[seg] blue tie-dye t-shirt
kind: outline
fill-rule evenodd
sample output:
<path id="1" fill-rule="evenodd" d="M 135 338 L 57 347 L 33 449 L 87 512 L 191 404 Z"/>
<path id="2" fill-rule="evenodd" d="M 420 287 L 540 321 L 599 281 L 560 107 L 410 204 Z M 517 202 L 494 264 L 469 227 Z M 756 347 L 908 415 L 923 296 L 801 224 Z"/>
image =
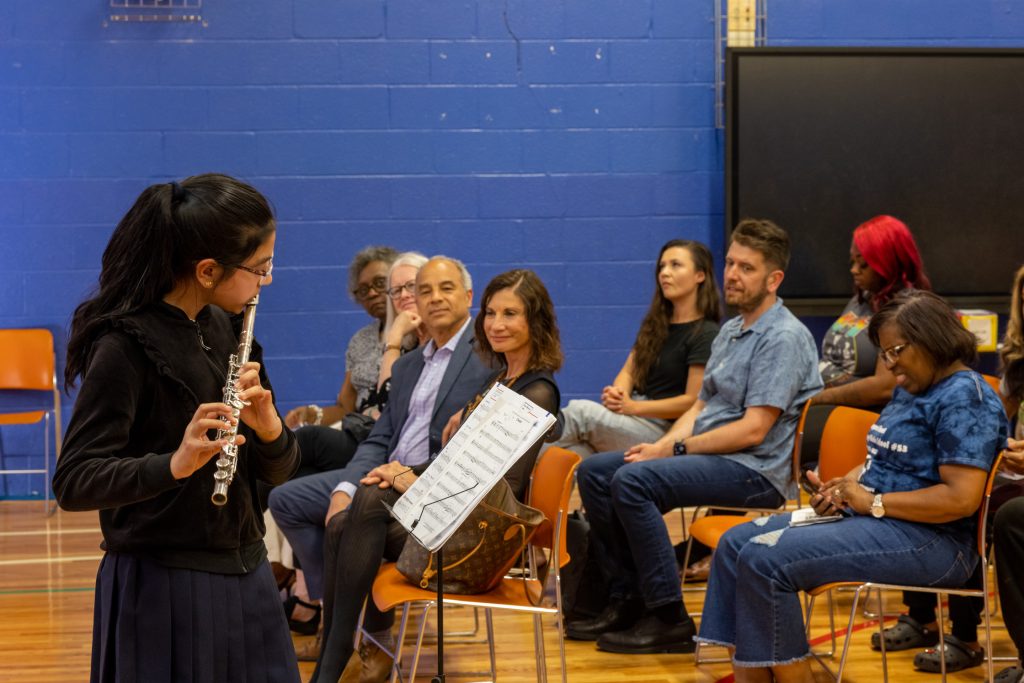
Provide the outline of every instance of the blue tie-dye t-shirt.
<path id="1" fill-rule="evenodd" d="M 868 435 L 868 456 L 859 482 L 875 493 L 919 490 L 941 483 L 939 465 L 958 465 L 990 470 L 996 456 L 1006 443 L 1008 427 L 1005 411 L 998 396 L 980 375 L 972 371 L 960 371 L 934 384 L 922 394 L 914 395 L 897 386 L 892 400 L 883 411 Z M 974 516 L 939 525 L 967 541 L 975 535 Z"/>

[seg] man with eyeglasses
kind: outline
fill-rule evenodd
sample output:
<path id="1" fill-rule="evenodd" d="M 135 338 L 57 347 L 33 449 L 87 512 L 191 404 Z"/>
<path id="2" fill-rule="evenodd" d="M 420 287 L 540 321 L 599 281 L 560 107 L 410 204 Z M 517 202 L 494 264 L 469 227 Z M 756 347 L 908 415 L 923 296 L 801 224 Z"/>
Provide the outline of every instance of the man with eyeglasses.
<path id="1" fill-rule="evenodd" d="M 393 367 L 390 398 L 368 439 L 362 442 L 347 467 L 311 476 L 280 486 L 271 493 L 270 506 L 275 518 L 299 556 L 308 575 L 315 569 L 318 581 L 325 583 L 324 598 L 329 615 L 325 619 L 324 640 L 314 680 L 337 681 L 351 654 L 356 620 L 389 541 L 382 529 L 390 530 L 386 508 L 366 503 L 367 497 L 354 495 L 362 486 L 359 481 L 372 469 L 385 465 L 421 471 L 441 449 L 441 434 L 449 418 L 464 407 L 492 373 L 473 350 L 473 332 L 471 323 L 472 281 L 462 262 L 438 255 L 421 267 L 416 279 L 415 292 L 419 314 L 430 336 L 428 343 L 402 356 Z M 363 680 L 384 680 L 390 671 L 390 659 L 376 648 L 362 651 Z M 392 617 L 373 610 L 371 600 L 364 626 L 380 639 L 387 639 Z M 347 538 L 357 545 L 338 555 L 343 528 L 349 529 Z M 313 567 L 311 557 L 327 550 L 326 563 Z"/>
<path id="2" fill-rule="evenodd" d="M 387 273 L 399 253 L 389 246 L 367 246 L 354 256 L 348 268 L 348 292 L 373 320 L 358 330 L 349 340 L 345 356 L 345 374 L 335 404 L 321 406 L 313 404 L 295 408 L 285 415 L 285 424 L 295 430 L 300 451 L 300 466 L 293 479 L 344 467 L 352 457 L 359 443 L 370 429 L 361 422 L 353 422 L 347 430 L 341 420 L 350 413 L 375 414 L 379 401 L 377 395 L 378 370 L 381 362 L 381 341 L 387 310 L 385 290 Z M 321 553 L 309 563 L 313 570 L 308 573 L 299 568 L 291 607 L 286 609 L 292 629 L 299 633 L 315 633 L 319 622 L 315 608 L 305 606 L 321 596 L 319 565 L 323 563 Z M 287 581 L 291 574 L 280 562 L 280 542 L 273 542 L 280 535 L 270 534 L 267 539 L 273 568 L 280 583 Z M 259 265 L 269 275 L 272 264 Z M 260 276 L 258 270 L 245 268 Z"/>

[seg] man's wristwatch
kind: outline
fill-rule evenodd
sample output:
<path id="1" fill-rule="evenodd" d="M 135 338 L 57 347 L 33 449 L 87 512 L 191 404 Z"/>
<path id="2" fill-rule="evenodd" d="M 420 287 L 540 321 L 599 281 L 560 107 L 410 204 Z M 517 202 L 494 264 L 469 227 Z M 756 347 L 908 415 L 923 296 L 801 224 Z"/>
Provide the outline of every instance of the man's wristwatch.
<path id="1" fill-rule="evenodd" d="M 685 440 L 678 440 L 673 445 L 673 456 L 679 456 L 686 455 L 687 451 L 686 447 Z"/>
<path id="2" fill-rule="evenodd" d="M 871 515 L 876 518 L 881 518 L 885 516 L 885 509 L 882 500 L 882 494 L 878 492 L 874 497 L 871 507 Z"/>

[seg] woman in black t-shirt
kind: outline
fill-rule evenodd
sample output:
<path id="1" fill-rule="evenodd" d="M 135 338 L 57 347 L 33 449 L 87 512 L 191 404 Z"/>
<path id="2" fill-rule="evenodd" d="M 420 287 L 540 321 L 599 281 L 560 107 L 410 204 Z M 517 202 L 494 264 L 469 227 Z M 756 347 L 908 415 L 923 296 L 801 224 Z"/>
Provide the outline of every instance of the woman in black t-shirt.
<path id="1" fill-rule="evenodd" d="M 655 271 L 655 293 L 630 354 L 612 384 L 602 389 L 601 402 L 573 399 L 563 411 L 565 423 L 558 445 L 574 451 L 585 457 L 597 452 L 624 450 L 638 443 L 654 441 L 662 436 L 670 424 L 693 404 L 699 392 L 712 341 L 717 334 L 720 315 L 720 302 L 711 253 L 704 244 L 688 240 L 671 240 L 661 248 Z"/>

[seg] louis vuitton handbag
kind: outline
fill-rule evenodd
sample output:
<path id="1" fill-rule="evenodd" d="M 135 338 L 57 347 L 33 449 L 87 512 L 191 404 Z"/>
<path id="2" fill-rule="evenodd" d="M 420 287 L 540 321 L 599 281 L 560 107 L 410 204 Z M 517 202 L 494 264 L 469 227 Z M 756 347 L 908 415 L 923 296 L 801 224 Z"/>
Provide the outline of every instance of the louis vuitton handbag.
<path id="1" fill-rule="evenodd" d="M 544 518 L 543 512 L 518 501 L 506 481 L 501 478 L 443 546 L 443 592 L 458 594 L 477 594 L 487 592 L 496 586 L 522 555 L 529 541 Z M 436 590 L 436 556 L 410 538 L 406 543 L 397 562 L 397 570 L 410 581 L 422 588 Z"/>

